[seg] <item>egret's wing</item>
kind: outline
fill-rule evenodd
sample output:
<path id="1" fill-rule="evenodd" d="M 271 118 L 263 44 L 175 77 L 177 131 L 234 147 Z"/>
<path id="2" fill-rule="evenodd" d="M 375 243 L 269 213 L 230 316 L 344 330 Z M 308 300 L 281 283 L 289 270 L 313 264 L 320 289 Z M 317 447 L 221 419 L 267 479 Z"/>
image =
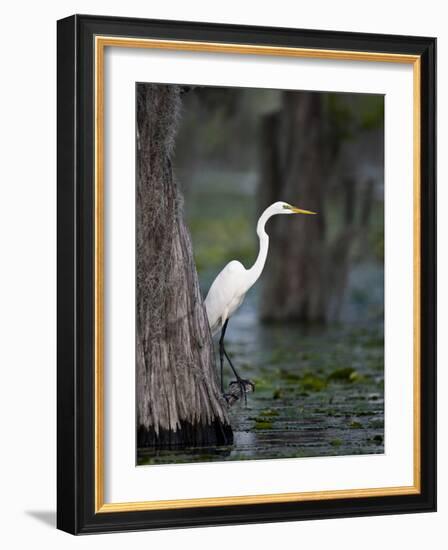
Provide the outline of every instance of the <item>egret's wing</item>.
<path id="1" fill-rule="evenodd" d="M 211 286 L 205 300 L 205 305 L 208 318 L 212 333 L 215 334 L 221 327 L 226 318 L 232 313 L 232 306 L 238 298 L 243 286 L 246 270 L 240 262 L 236 261 L 230 261 L 216 277 Z"/>

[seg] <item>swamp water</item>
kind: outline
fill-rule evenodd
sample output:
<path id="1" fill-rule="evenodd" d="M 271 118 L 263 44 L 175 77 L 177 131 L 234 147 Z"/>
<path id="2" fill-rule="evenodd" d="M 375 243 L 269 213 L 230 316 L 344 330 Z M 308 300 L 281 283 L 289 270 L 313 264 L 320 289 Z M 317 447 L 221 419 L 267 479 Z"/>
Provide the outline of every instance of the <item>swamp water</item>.
<path id="1" fill-rule="evenodd" d="M 235 443 L 231 446 L 160 451 L 139 450 L 138 465 L 212 461 L 373 454 L 384 453 L 384 407 L 383 330 L 378 323 L 305 327 L 293 324 L 260 324 L 256 315 L 257 294 L 252 292 L 230 322 L 226 335 L 226 348 L 241 376 L 255 382 L 255 392 L 247 394 L 247 406 L 242 399 L 231 407 L 230 414 Z M 225 388 L 233 378 L 230 367 L 225 363 Z"/>

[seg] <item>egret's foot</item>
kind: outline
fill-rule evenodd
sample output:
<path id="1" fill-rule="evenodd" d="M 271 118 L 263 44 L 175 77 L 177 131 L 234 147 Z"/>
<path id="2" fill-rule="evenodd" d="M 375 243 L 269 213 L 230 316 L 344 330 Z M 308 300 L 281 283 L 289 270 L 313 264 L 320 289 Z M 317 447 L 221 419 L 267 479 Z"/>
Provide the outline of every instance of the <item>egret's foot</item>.
<path id="1" fill-rule="evenodd" d="M 232 406 L 239 398 L 239 396 L 230 392 L 226 392 L 228 393 L 223 393 L 223 396 L 226 401 L 228 405 L 228 406 Z"/>
<path id="2" fill-rule="evenodd" d="M 230 401 L 226 396 L 233 397 L 233 402 L 244 397 L 245 404 L 247 405 L 247 393 L 255 391 L 255 387 L 254 383 L 246 379 L 238 378 L 229 383 L 229 392 L 223 396 L 230 402 Z"/>

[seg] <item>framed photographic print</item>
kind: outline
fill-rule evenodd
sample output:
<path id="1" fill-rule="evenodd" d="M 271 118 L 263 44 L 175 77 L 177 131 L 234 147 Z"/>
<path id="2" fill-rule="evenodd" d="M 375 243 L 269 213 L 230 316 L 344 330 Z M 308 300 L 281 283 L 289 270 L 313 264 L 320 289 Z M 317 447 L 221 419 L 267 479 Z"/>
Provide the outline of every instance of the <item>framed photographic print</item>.
<path id="1" fill-rule="evenodd" d="M 75 15 L 58 22 L 58 528 L 74 534 L 115 531 L 433 511 L 436 505 L 435 278 L 435 38 L 428 38 Z"/>

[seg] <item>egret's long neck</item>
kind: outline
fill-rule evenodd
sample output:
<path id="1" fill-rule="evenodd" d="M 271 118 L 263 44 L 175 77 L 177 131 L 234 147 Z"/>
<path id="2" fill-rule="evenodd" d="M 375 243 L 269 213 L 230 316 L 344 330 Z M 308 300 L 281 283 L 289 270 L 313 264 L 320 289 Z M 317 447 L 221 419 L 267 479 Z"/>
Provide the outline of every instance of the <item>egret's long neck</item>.
<path id="1" fill-rule="evenodd" d="M 266 221 L 275 213 L 268 207 L 263 213 L 259 219 L 257 225 L 257 234 L 259 238 L 259 251 L 258 256 L 253 266 L 248 270 L 249 274 L 248 284 L 249 282 L 249 288 L 258 280 L 263 270 L 267 257 L 269 245 L 269 237 L 265 230 Z"/>

